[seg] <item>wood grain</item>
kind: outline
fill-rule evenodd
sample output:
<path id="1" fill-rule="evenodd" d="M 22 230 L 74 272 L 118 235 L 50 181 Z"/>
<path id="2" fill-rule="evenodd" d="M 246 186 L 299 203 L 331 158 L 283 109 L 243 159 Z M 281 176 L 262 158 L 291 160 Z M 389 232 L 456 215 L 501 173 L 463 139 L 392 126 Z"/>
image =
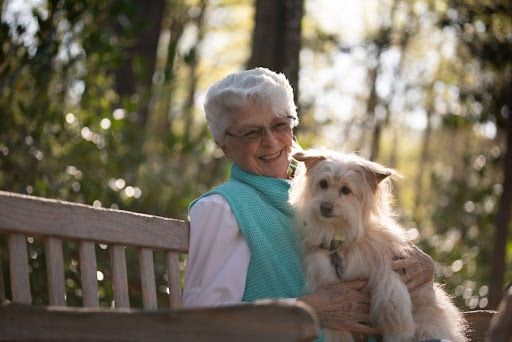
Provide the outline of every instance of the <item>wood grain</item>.
<path id="1" fill-rule="evenodd" d="M 6 296 L 5 289 L 6 289 L 4 281 L 2 264 L 2 260 L 0 257 L 0 305 L 6 302 Z M 1 245 L 0 248 L 0 255 L 2 255 Z"/>
<path id="2" fill-rule="evenodd" d="M 170 307 L 175 309 L 183 307 L 182 293 L 181 288 L 181 274 L 179 266 L 179 253 L 175 252 L 167 252 L 166 255 L 167 273 L 168 279 L 169 293 Z"/>
<path id="3" fill-rule="evenodd" d="M 88 241 L 79 241 L 79 248 L 80 268 L 83 302 L 83 307 L 98 307 L 99 304 L 98 299 L 97 268 L 94 242 Z"/>
<path id="4" fill-rule="evenodd" d="M 9 258 L 12 298 L 13 302 L 22 303 L 31 303 L 32 299 L 30 291 L 29 273 L 26 240 L 26 236 L 19 234 L 8 234 L 8 240 Z"/>
<path id="5" fill-rule="evenodd" d="M 178 220 L 111 209 L 97 208 L 91 206 L 0 191 L 0 231 L 14 232 L 36 237 L 53 236 L 71 240 L 90 240 L 105 244 L 118 244 L 126 246 L 141 246 L 155 249 L 174 250 L 185 253 L 188 249 L 189 231 L 188 223 Z"/>
<path id="6" fill-rule="evenodd" d="M 95 308 L 43 307 L 15 304 L 0 306 L 0 341 L 154 341 L 242 341 L 246 342 L 259 341 L 310 341 L 316 338 L 318 333 L 318 322 L 311 308 L 303 303 L 290 304 L 286 302 L 267 301 L 262 303 L 199 309 L 145 311 L 130 309 L 118 309 L 112 310 Z"/>
<path id="7" fill-rule="evenodd" d="M 464 316 L 468 323 L 468 329 L 466 334 L 471 342 L 484 342 L 486 333 L 489 327 L 490 322 L 493 316 L 497 312 L 489 310 L 478 310 L 474 311 L 463 312 Z"/>
<path id="8" fill-rule="evenodd" d="M 153 256 L 153 252 L 151 249 L 143 248 L 139 248 L 139 265 L 140 269 L 141 285 L 143 301 L 143 307 L 148 310 L 157 308 L 157 303 L 156 290 L 154 268 Z"/>
<path id="9" fill-rule="evenodd" d="M 62 243 L 60 239 L 52 237 L 49 237 L 44 240 L 46 263 L 47 276 L 48 280 L 49 301 L 50 305 L 66 306 L 65 293 L 64 266 L 62 247 Z"/>
<path id="10" fill-rule="evenodd" d="M 129 308 L 130 304 L 129 303 L 128 282 L 127 277 L 127 271 L 125 253 L 125 247 L 117 245 L 109 246 L 112 271 L 112 281 L 114 296 L 115 308 Z"/>

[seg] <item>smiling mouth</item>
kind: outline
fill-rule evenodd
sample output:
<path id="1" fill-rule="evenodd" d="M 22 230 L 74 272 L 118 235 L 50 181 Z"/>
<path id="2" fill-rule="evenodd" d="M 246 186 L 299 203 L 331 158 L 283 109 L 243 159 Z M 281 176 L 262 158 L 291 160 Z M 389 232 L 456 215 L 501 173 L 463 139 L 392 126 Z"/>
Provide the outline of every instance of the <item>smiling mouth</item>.
<path id="1" fill-rule="evenodd" d="M 268 161 L 276 159 L 281 155 L 282 151 L 281 149 L 280 151 L 276 153 L 271 155 L 264 156 L 258 157 L 263 160 Z"/>

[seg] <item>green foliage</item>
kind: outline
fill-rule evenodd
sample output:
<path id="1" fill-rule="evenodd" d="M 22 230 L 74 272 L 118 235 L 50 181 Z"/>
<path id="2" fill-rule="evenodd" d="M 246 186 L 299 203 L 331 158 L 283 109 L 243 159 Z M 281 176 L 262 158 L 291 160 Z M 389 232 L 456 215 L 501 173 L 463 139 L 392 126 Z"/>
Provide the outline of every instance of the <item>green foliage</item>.
<path id="1" fill-rule="evenodd" d="M 457 295 L 461 307 L 484 308 L 487 304 L 490 272 L 496 227 L 496 214 L 502 193 L 504 156 L 506 151 L 506 126 L 509 121 L 509 99 L 512 81 L 512 8 L 509 2 L 476 3 L 468 1 L 446 1 L 446 11 L 439 13 L 439 26 L 443 29 L 449 29 L 456 34 L 457 49 L 455 58 L 439 68 L 438 79 L 458 93 L 450 110 L 442 115 L 442 126 L 438 132 L 452 137 L 439 139 L 430 150 L 437 152 L 435 158 L 443 166 L 432 167 L 430 183 L 431 191 L 429 207 L 430 219 L 417 222 L 420 227 L 432 225 L 436 228 L 420 245 L 440 263 L 436 273 L 440 280 L 447 285 L 449 292 Z M 505 281 L 509 283 L 512 279 L 512 268 L 505 269 Z M 491 128 L 488 138 L 478 132 Z M 458 162 L 453 161 L 453 155 L 457 155 Z M 509 243 L 508 258 L 512 255 Z"/>
<path id="2" fill-rule="evenodd" d="M 156 72 L 164 75 L 164 80 L 152 89 L 154 106 L 147 126 L 140 125 L 139 116 L 147 89 L 140 89 L 135 93 L 122 97 L 115 91 L 116 71 L 120 66 L 129 47 L 149 22 L 134 20 L 139 9 L 137 2 L 122 0 L 111 1 L 95 0 L 80 2 L 54 0 L 45 2 L 28 14 L 37 26 L 34 36 L 24 35 L 26 28 L 12 13 L 8 14 L 8 3 L 4 4 L 0 35 L 2 43 L 0 53 L 0 185 L 2 190 L 169 217 L 186 219 L 188 203 L 208 188 L 221 182 L 227 171 L 219 155 L 212 157 L 213 146 L 204 123 L 198 123 L 191 127 L 183 127 L 184 119 L 170 120 L 169 111 L 180 107 L 181 97 L 171 97 L 180 88 L 175 83 L 178 63 L 185 65 L 195 58 L 195 49 L 182 56 L 176 49 L 177 41 L 169 45 L 169 54 Z M 48 303 L 44 251 L 40 240 L 30 238 L 28 247 L 34 303 Z M 77 244 L 72 241 L 63 241 L 67 299 L 68 305 L 80 305 L 81 299 Z M 110 306 L 112 300 L 111 273 L 107 246 L 97 246 L 98 269 L 105 278 L 99 282 L 101 305 Z M 141 306 L 137 251 L 127 248 L 131 306 Z M 155 252 L 155 265 L 160 306 L 167 307 L 165 272 L 165 255 Z M 134 58 L 134 66 L 137 81 L 151 76 L 144 58 Z M 0 253 L 5 282 L 9 285 L 5 237 L 0 235 Z M 174 14 L 176 7 L 185 12 L 190 7 L 180 4 L 169 5 L 166 13 Z M 157 105 L 168 100 L 167 107 Z"/>
<path id="3" fill-rule="evenodd" d="M 132 60 L 136 83 L 132 94 L 120 94 L 116 89 L 117 72 L 126 60 L 130 48 L 151 20 L 137 20 L 140 3 L 127 0 L 97 0 L 75 1 L 49 0 L 38 5 L 29 15 L 36 26 L 34 33 L 18 18 L 8 12 L 9 0 L 3 4 L 0 30 L 0 189 L 9 191 L 183 219 L 187 218 L 187 207 L 191 200 L 221 182 L 227 176 L 228 166 L 210 137 L 204 121 L 197 118 L 194 100 L 208 84 L 243 64 L 247 54 L 251 5 L 247 2 L 224 1 L 210 7 L 213 14 L 230 19 L 222 27 L 217 20 L 209 24 L 208 32 L 233 31 L 233 36 L 218 35 L 227 42 L 218 60 L 202 61 L 200 41 L 184 49 L 179 44 L 186 27 L 201 24 L 189 14 L 197 11 L 202 1 L 169 0 L 162 24 L 162 43 L 154 75 L 148 75 L 148 63 L 140 55 Z M 439 262 L 435 278 L 446 284 L 448 291 L 457 296 L 457 304 L 463 309 L 483 307 L 487 298 L 496 212 L 503 179 L 504 128 L 510 116 L 507 87 L 511 80 L 512 40 L 512 10 L 507 0 L 486 3 L 447 1 L 398 1 L 396 21 L 389 12 L 379 25 L 372 27 L 360 46 L 351 47 L 341 42 L 345 33 L 325 31 L 310 16 L 304 19 L 303 42 L 304 60 L 312 61 L 308 71 L 334 65 L 335 58 L 345 58 L 351 54 L 369 71 L 378 61 L 376 44 L 382 45 L 380 55 L 399 50 L 404 53 L 402 70 L 391 76 L 404 89 L 377 101 L 388 112 L 392 112 L 394 98 L 405 101 L 403 112 L 393 113 L 390 129 L 383 131 L 381 162 L 396 167 L 408 177 L 397 185 L 404 224 L 419 245 Z M 334 128 L 338 112 L 315 113 L 318 93 L 300 102 L 302 114 L 298 137 L 304 147 L 312 147 L 322 139 L 319 126 Z M 422 109 L 434 110 L 435 118 L 428 146 L 429 158 L 422 164 L 418 133 L 398 124 L 417 103 L 409 96 L 414 90 L 419 94 Z M 30 239 L 28 246 L 34 303 L 47 303 L 44 250 L 39 239 Z M 63 241 L 68 305 L 81 305 L 80 281 L 77 244 L 73 241 Z M 101 305 L 110 306 L 112 299 L 108 246 L 97 246 L 98 267 L 104 278 L 99 282 Z M 137 250 L 127 248 L 130 299 L 132 306 L 141 306 Z M 331 142 L 349 148 L 348 137 L 361 132 L 362 140 L 370 141 L 363 131 L 378 119 L 356 114 L 347 123 L 345 140 Z M 453 32 L 455 55 L 444 55 L 426 38 L 432 33 Z M 167 306 L 164 255 L 155 252 L 159 307 Z M 417 70 L 427 54 L 437 53 L 439 66 L 433 75 L 421 75 Z M 5 282 L 9 284 L 5 236 L 0 236 L 0 259 Z M 338 81 L 351 85 L 352 78 L 330 81 L 321 91 L 339 97 Z M 422 167 L 422 199 L 417 205 L 414 199 L 418 185 L 413 179 Z M 368 106 L 359 98 L 367 96 L 365 92 L 351 94 L 355 111 Z M 141 125 L 140 116 L 143 107 L 149 107 L 149 120 Z M 507 263 L 512 266 L 512 240 L 508 240 Z M 154 79 L 151 87 L 140 86 L 148 76 Z M 490 128 L 497 134 L 485 136 L 480 132 Z M 424 6 L 423 16 L 409 14 Z M 506 280 L 512 280 L 512 271 L 508 265 Z M 405 15 L 407 24 L 397 19 Z M 364 150 L 359 141 L 354 148 Z M 435 27 L 421 27 L 433 22 Z M 408 74 L 419 76 L 411 80 Z"/>

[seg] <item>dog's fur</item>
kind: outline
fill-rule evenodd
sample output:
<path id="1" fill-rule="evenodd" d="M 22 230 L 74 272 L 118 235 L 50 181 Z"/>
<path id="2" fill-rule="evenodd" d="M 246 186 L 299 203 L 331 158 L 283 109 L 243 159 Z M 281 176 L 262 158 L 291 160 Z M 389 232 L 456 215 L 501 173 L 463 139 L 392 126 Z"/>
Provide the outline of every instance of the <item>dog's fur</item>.
<path id="1" fill-rule="evenodd" d="M 407 256 L 411 251 L 411 246 L 402 227 L 395 221 L 391 205 L 391 178 L 399 176 L 396 171 L 366 160 L 354 154 L 346 154 L 325 150 L 296 151 L 293 156 L 299 163 L 290 191 L 290 203 L 297 211 L 297 224 L 303 245 L 304 256 L 303 261 L 306 277 L 306 287 L 311 293 L 323 286 L 340 281 L 331 262 L 328 250 L 319 246 L 328 244 L 336 236 L 344 235 L 346 241 L 336 250 L 343 263 L 341 280 L 370 279 L 367 286 L 372 295 L 370 313 L 372 326 L 379 330 L 386 341 L 411 341 L 431 339 L 448 339 L 455 342 L 467 341 L 464 332 L 465 322 L 461 313 L 452 303 L 449 297 L 438 284 L 424 284 L 410 295 L 405 284 L 390 266 L 395 255 Z M 326 337 L 331 340 L 352 340 L 350 333 L 329 330 Z"/>

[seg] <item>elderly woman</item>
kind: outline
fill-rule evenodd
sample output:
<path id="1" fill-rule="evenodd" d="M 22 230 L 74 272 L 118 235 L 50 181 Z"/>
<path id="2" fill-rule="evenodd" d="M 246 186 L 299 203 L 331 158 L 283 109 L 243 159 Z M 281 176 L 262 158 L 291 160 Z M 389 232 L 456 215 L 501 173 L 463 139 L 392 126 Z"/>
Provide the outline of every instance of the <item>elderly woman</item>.
<path id="1" fill-rule="evenodd" d="M 315 309 L 323 326 L 355 332 L 376 333 L 375 329 L 368 327 L 370 295 L 361 290 L 366 284 L 365 280 L 344 282 L 326 287 L 313 294 L 304 294 L 304 279 L 293 227 L 293 213 L 288 203 L 289 178 L 292 173 L 290 165 L 290 154 L 293 138 L 293 129 L 298 123 L 292 89 L 284 75 L 262 68 L 231 74 L 208 89 L 204 106 L 209 129 L 215 141 L 227 157 L 233 161 L 229 181 L 204 194 L 190 204 L 190 241 L 184 290 L 184 306 L 209 306 L 252 301 L 265 298 L 289 298 L 306 302 Z M 395 267 L 404 271 L 403 280 L 411 290 L 417 286 L 432 279 L 433 262 L 429 257 L 418 252 L 415 258 L 396 260 Z"/>

